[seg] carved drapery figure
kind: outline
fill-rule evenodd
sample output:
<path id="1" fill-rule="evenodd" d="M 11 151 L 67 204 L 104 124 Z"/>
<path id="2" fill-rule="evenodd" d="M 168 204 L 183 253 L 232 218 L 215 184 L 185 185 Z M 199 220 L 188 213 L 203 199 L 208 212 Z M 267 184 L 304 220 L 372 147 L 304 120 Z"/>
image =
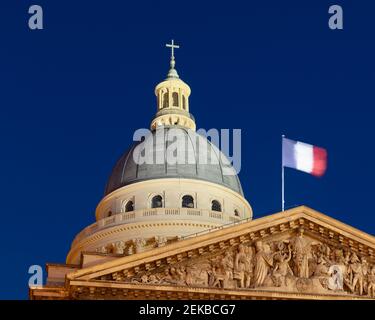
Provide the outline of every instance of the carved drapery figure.
<path id="1" fill-rule="evenodd" d="M 226 278 L 226 273 L 223 264 L 222 265 L 223 258 L 222 256 L 218 256 L 211 259 L 210 258 L 211 264 L 211 269 L 209 272 L 210 279 L 209 280 L 209 284 L 210 286 L 215 287 L 224 288 L 224 282 Z"/>
<path id="2" fill-rule="evenodd" d="M 295 276 L 302 278 L 310 278 L 309 261 L 311 257 L 311 246 L 319 244 L 318 242 L 310 241 L 304 237 L 304 229 L 299 227 L 297 235 L 291 240 L 291 242 L 293 249 L 293 259 L 295 267 Z"/>
<path id="3" fill-rule="evenodd" d="M 314 273 L 328 274 L 329 265 L 336 260 L 335 259 L 335 251 L 331 250 L 329 246 L 323 243 L 319 243 L 319 244 L 311 248 L 312 264 L 318 264 L 315 266 Z M 321 271 L 317 270 L 317 266 L 321 266 Z"/>
<path id="4" fill-rule="evenodd" d="M 203 286 L 207 287 L 209 282 L 209 278 L 208 269 L 207 271 L 208 266 L 205 264 L 200 267 L 195 265 L 188 266 L 187 269 L 186 280 L 186 284 L 189 286 Z"/>
<path id="5" fill-rule="evenodd" d="M 238 283 L 240 288 L 244 288 L 245 286 L 245 272 L 247 264 L 247 259 L 245 251 L 245 248 L 243 244 L 238 245 L 238 252 L 236 253 L 234 267 L 234 273 L 233 275 L 234 279 L 238 280 Z"/>
<path id="6" fill-rule="evenodd" d="M 363 294 L 365 276 L 367 275 L 367 263 L 365 258 L 361 262 L 356 254 L 357 253 L 352 253 L 348 269 L 349 278 L 349 282 L 346 283 L 350 290 L 354 293 L 358 290 L 359 296 Z"/>
<path id="7" fill-rule="evenodd" d="M 146 244 L 146 240 L 143 238 L 135 238 L 137 239 L 133 239 L 133 243 L 135 248 L 135 252 L 138 253 L 142 252 L 144 247 Z"/>
<path id="8" fill-rule="evenodd" d="M 254 280 L 254 287 L 259 287 L 263 285 L 269 272 L 271 266 L 273 266 L 273 255 L 269 253 L 265 250 L 265 246 L 261 241 L 257 241 L 256 244 L 256 252 L 255 259 Z"/>
<path id="9" fill-rule="evenodd" d="M 119 241 L 115 243 L 113 243 L 113 253 L 116 254 L 124 254 L 125 244 L 123 241 Z"/>
<path id="10" fill-rule="evenodd" d="M 155 246 L 157 247 L 161 247 L 165 245 L 166 245 L 167 241 L 167 238 L 163 236 L 155 236 Z"/>
<path id="11" fill-rule="evenodd" d="M 146 274 L 142 276 L 141 279 L 141 283 L 148 283 L 148 274 L 147 276 Z"/>
<path id="12" fill-rule="evenodd" d="M 170 275 L 170 270 L 171 269 L 167 268 L 164 270 L 164 274 L 160 276 L 160 277 L 163 282 L 173 284 L 174 282 L 174 281 L 171 274 Z"/>
<path id="13" fill-rule="evenodd" d="M 245 264 L 245 287 L 248 288 L 249 288 L 253 277 L 253 272 L 254 266 L 253 262 L 254 258 L 254 252 L 253 247 L 247 246 L 245 246 L 245 257 L 246 255 Z"/>
<path id="14" fill-rule="evenodd" d="M 375 265 L 374 265 L 371 270 L 368 276 L 368 284 L 367 289 L 368 295 L 374 298 L 375 298 Z"/>
<path id="15" fill-rule="evenodd" d="M 234 265 L 233 260 L 233 256 L 231 251 L 227 251 L 226 250 L 225 255 L 221 262 L 223 270 L 225 275 L 223 283 L 223 287 L 229 287 L 229 283 L 233 278 L 233 269 Z"/>
<path id="16" fill-rule="evenodd" d="M 183 266 L 178 267 L 180 268 L 176 268 L 177 280 L 178 284 L 183 285 L 181 284 L 186 284 L 186 268 Z"/>
<path id="17" fill-rule="evenodd" d="M 316 276 L 325 276 L 329 274 L 329 267 L 327 266 L 328 262 L 326 259 L 327 258 L 323 255 L 319 255 L 315 258 L 316 260 L 316 264 L 315 269 L 313 275 Z"/>
<path id="18" fill-rule="evenodd" d="M 320 276 L 331 275 L 332 269 L 330 272 L 330 267 L 334 265 L 339 266 L 343 275 L 345 274 L 346 267 L 345 262 L 344 254 L 342 249 L 335 249 L 331 250 L 330 247 L 324 244 L 320 244 L 317 249 L 317 252 L 313 252 L 313 256 L 317 264 L 314 271 L 314 276 Z"/>
<path id="19" fill-rule="evenodd" d="M 102 246 L 98 248 L 97 247 L 96 252 L 106 254 L 104 253 L 108 253 L 108 250 L 106 246 Z"/>
<path id="20" fill-rule="evenodd" d="M 334 262 L 338 265 L 347 265 L 348 261 L 346 257 L 345 259 L 344 253 L 342 249 L 336 249 L 334 250 L 333 251 L 333 258 Z"/>
<path id="21" fill-rule="evenodd" d="M 127 250 L 127 254 L 130 255 L 134 254 L 134 244 L 130 244 Z"/>
<path id="22" fill-rule="evenodd" d="M 155 275 L 154 276 L 153 274 L 149 276 L 148 281 L 149 284 L 158 284 L 160 282 Z"/>
<path id="23" fill-rule="evenodd" d="M 171 267 L 170 269 L 170 273 L 172 278 L 172 282 L 175 284 L 179 284 L 179 275 L 175 267 Z"/>
<path id="24" fill-rule="evenodd" d="M 139 279 L 139 277 L 135 278 L 134 277 L 131 281 L 131 283 L 141 284 L 145 284 L 148 283 L 149 279 L 149 276 L 147 274 L 143 274 Z"/>
<path id="25" fill-rule="evenodd" d="M 291 247 L 289 244 L 288 248 L 288 252 L 287 254 L 283 252 L 284 250 L 284 245 L 281 241 L 278 246 L 279 247 L 279 251 L 274 255 L 275 266 L 272 273 L 273 279 L 274 282 L 276 286 L 285 286 L 287 285 L 286 280 L 288 276 L 292 277 L 293 273 L 289 265 L 289 261 L 291 260 Z"/>

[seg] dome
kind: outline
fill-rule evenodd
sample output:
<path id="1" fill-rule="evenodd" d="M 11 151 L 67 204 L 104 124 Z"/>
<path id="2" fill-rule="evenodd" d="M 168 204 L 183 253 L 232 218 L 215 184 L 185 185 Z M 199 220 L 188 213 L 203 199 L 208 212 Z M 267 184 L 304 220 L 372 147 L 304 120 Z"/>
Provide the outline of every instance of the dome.
<path id="1" fill-rule="evenodd" d="M 156 85 L 154 93 L 156 97 L 156 112 L 150 123 L 150 130 L 142 129 L 135 131 L 133 138 L 134 142 L 115 164 L 106 186 L 104 196 L 95 210 L 96 222 L 82 230 L 75 238 L 67 258 L 67 262 L 76 264 L 80 262 L 82 252 L 98 252 L 102 254 L 118 254 L 117 247 L 127 248 L 123 255 L 130 255 L 152 249 L 186 237 L 231 223 L 252 218 L 252 208 L 244 197 L 237 173 L 225 155 L 218 148 L 220 142 L 229 142 L 226 136 L 219 142 L 220 133 L 211 130 L 205 132 L 203 128 L 196 131 L 196 122 L 190 111 L 189 99 L 191 92 L 189 85 L 180 79 L 176 69 L 173 49 L 178 48 L 173 41 L 169 46 L 172 50 L 169 72 L 166 79 Z"/>
<path id="2" fill-rule="evenodd" d="M 203 136 L 185 127 L 172 126 L 159 128 L 153 131 L 142 141 L 138 141 L 133 144 L 126 153 L 122 155 L 113 169 L 105 189 L 105 195 L 110 193 L 124 186 L 147 180 L 167 178 L 196 179 L 210 182 L 224 186 L 238 193 L 243 196 L 242 188 L 238 176 L 225 155 L 212 143 Z"/>

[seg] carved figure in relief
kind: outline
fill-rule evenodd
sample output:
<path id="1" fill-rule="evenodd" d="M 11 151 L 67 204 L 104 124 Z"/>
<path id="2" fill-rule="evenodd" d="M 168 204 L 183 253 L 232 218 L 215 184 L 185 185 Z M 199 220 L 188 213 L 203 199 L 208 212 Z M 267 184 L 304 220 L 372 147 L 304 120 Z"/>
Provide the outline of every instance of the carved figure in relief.
<path id="1" fill-rule="evenodd" d="M 245 246 L 241 243 L 238 247 L 238 252 L 236 253 L 234 265 L 234 271 L 233 275 L 234 279 L 238 280 L 238 285 L 241 289 L 245 287 L 245 272 L 247 265 L 247 257 L 245 251 Z"/>
<path id="2" fill-rule="evenodd" d="M 134 254 L 134 244 L 130 244 L 132 245 L 129 245 L 127 252 L 128 255 L 130 255 Z"/>
<path id="3" fill-rule="evenodd" d="M 234 265 L 233 260 L 233 256 L 231 251 L 227 251 L 226 250 L 225 255 L 221 262 L 223 270 L 224 270 L 224 275 L 225 275 L 223 283 L 223 287 L 229 287 L 229 284 L 232 279 L 233 281 L 233 269 Z"/>
<path id="4" fill-rule="evenodd" d="M 344 253 L 342 249 L 337 249 L 333 250 L 333 259 L 335 263 L 335 264 L 342 265 L 347 265 L 348 261 L 346 257 L 345 258 Z"/>
<path id="5" fill-rule="evenodd" d="M 124 254 L 125 244 L 123 241 L 119 241 L 113 244 L 113 253 L 116 254 Z"/>
<path id="6" fill-rule="evenodd" d="M 146 240 L 142 238 L 135 238 L 137 239 L 133 239 L 133 243 L 135 248 L 135 252 L 138 253 L 143 251 L 143 248 L 146 244 Z"/>
<path id="7" fill-rule="evenodd" d="M 194 280 L 193 278 L 194 276 L 189 267 L 187 267 L 186 274 L 186 284 L 189 286 L 193 286 L 194 284 Z"/>
<path id="8" fill-rule="evenodd" d="M 293 272 L 290 267 L 289 262 L 291 259 L 292 254 L 291 253 L 291 246 L 289 243 L 288 248 L 288 252 L 287 254 L 283 253 L 284 248 L 284 244 L 282 242 L 278 244 L 279 250 L 274 256 L 275 266 L 272 273 L 274 284 L 279 287 L 287 285 L 286 280 L 288 276 L 292 277 L 293 276 Z"/>
<path id="9" fill-rule="evenodd" d="M 270 269 L 273 265 L 273 255 L 269 253 L 267 248 L 266 247 L 262 242 L 263 241 L 257 241 L 256 244 L 256 252 L 255 258 L 254 281 L 254 287 L 259 287 L 263 285 L 268 275 Z"/>
<path id="10" fill-rule="evenodd" d="M 186 268 L 183 266 L 178 267 L 180 268 L 176 268 L 176 270 L 177 280 L 178 284 L 185 284 L 186 282 Z"/>
<path id="11" fill-rule="evenodd" d="M 304 228 L 299 228 L 296 236 L 290 241 L 292 245 L 293 249 L 293 259 L 295 267 L 295 276 L 302 278 L 309 278 L 310 276 L 309 263 L 309 259 L 312 257 L 311 252 L 311 248 L 313 245 L 317 245 L 320 243 L 304 238 Z"/>
<path id="12" fill-rule="evenodd" d="M 155 275 L 151 274 L 150 276 L 149 274 L 148 283 L 151 284 L 158 284 L 160 282 Z"/>
<path id="13" fill-rule="evenodd" d="M 375 298 L 375 265 L 374 265 L 371 270 L 368 276 L 368 281 L 367 292 L 369 296 Z"/>
<path id="14" fill-rule="evenodd" d="M 245 248 L 245 253 L 246 257 L 245 262 L 245 287 L 249 289 L 253 276 L 254 262 L 253 264 L 254 256 L 254 252 L 253 247 L 247 246 Z"/>
<path id="15" fill-rule="evenodd" d="M 177 268 L 173 267 L 170 268 L 170 273 L 172 278 L 172 282 L 175 284 L 180 284 L 180 277 L 178 273 Z"/>
<path id="16" fill-rule="evenodd" d="M 155 246 L 157 247 L 161 247 L 165 245 L 166 245 L 167 241 L 167 238 L 163 236 L 156 236 L 155 239 Z"/>
<path id="17" fill-rule="evenodd" d="M 190 286 L 198 285 L 199 286 L 203 286 L 207 287 L 209 282 L 209 276 L 207 268 L 207 265 L 202 265 L 201 263 L 200 267 L 195 265 L 189 266 L 187 268 L 186 280 L 186 284 Z"/>
<path id="18" fill-rule="evenodd" d="M 223 288 L 226 275 L 224 268 L 222 264 L 223 257 L 222 256 L 218 256 L 211 259 L 210 258 L 211 264 L 211 270 L 209 270 L 209 285 L 212 287 L 216 287 Z"/>
<path id="19" fill-rule="evenodd" d="M 142 275 L 141 279 L 141 283 L 147 283 L 148 281 L 148 275 L 144 274 L 146 275 Z"/>
<path id="20" fill-rule="evenodd" d="M 168 283 L 172 283 L 174 282 L 171 273 L 170 275 L 170 270 L 171 269 L 167 268 L 164 270 L 164 274 L 161 276 L 161 280 L 164 282 Z"/>
<path id="21" fill-rule="evenodd" d="M 351 256 L 349 265 L 348 269 L 349 277 L 349 283 L 347 283 L 347 285 L 352 292 L 355 293 L 357 289 L 360 296 L 363 294 L 364 284 L 364 278 L 367 273 L 367 268 L 366 263 L 361 262 L 356 254 L 356 253 L 353 252 Z M 366 260 L 363 261 L 366 262 Z"/>
<path id="22" fill-rule="evenodd" d="M 108 253 L 107 247 L 106 246 L 102 246 L 98 248 L 95 250 L 99 253 L 105 253 L 103 254 Z"/>
<path id="23" fill-rule="evenodd" d="M 141 284 L 145 284 L 149 282 L 149 276 L 147 274 L 143 274 L 139 279 L 139 277 L 131 279 L 131 283 Z"/>
<path id="24" fill-rule="evenodd" d="M 325 276 L 329 274 L 329 267 L 327 266 L 328 262 L 326 259 L 327 258 L 323 255 L 319 255 L 315 258 L 316 260 L 316 264 L 313 275 L 316 276 Z"/>

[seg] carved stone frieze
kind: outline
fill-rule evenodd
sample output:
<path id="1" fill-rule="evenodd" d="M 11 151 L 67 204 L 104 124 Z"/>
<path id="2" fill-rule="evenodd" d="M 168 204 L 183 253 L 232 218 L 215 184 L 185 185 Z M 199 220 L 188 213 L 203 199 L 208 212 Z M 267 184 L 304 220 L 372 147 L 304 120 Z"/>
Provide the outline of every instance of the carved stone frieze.
<path id="1" fill-rule="evenodd" d="M 172 259 L 153 268 L 137 269 L 135 273 L 112 274 L 112 280 L 136 284 L 180 286 L 243 290 L 267 290 L 272 291 L 323 294 L 345 294 L 362 296 L 375 297 L 375 265 L 369 262 L 368 257 L 352 250 L 349 246 L 345 247 L 338 243 L 333 243 L 324 237 L 318 237 L 302 227 L 287 231 L 251 240 L 251 237 L 228 245 L 223 243 L 216 251 L 211 247 L 206 250 L 202 250 L 195 253 L 187 254 L 186 258 Z"/>

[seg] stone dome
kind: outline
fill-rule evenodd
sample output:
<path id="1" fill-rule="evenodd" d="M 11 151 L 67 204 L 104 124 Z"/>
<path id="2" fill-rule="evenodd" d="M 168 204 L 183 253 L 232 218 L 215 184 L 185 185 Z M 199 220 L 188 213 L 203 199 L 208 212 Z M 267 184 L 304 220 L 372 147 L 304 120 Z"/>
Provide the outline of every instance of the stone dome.
<path id="1" fill-rule="evenodd" d="M 147 180 L 166 178 L 196 179 L 210 182 L 224 186 L 238 193 L 243 196 L 242 188 L 238 176 L 225 155 L 212 143 L 207 138 L 188 128 L 175 126 L 163 127 L 162 133 L 160 128 L 153 131 L 141 141 L 136 142 L 123 154 L 114 167 L 106 186 L 105 195 L 106 195 L 124 186 Z M 146 149 L 146 145 L 153 148 Z M 174 149 L 174 152 L 169 151 Z"/>

